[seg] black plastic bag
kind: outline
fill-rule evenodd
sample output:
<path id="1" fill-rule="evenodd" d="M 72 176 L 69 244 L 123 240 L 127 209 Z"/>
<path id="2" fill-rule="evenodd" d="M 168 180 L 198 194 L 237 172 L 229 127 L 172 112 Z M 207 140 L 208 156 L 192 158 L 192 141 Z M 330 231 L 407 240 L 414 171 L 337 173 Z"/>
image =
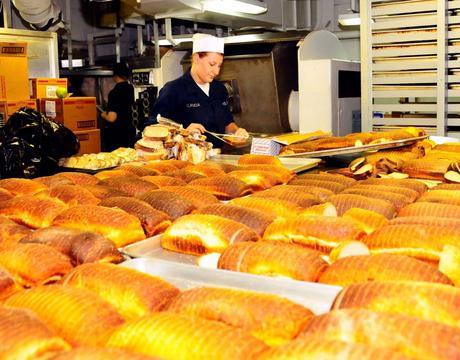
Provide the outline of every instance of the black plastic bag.
<path id="1" fill-rule="evenodd" d="M 55 122 L 47 118 L 42 114 L 34 110 L 27 108 L 22 108 L 12 115 L 5 126 L 1 129 L 0 138 L 0 178 L 11 177 L 32 177 L 48 175 L 56 172 L 58 162 L 61 157 L 68 157 L 77 153 L 80 146 L 78 139 L 72 131 L 62 125 Z"/>

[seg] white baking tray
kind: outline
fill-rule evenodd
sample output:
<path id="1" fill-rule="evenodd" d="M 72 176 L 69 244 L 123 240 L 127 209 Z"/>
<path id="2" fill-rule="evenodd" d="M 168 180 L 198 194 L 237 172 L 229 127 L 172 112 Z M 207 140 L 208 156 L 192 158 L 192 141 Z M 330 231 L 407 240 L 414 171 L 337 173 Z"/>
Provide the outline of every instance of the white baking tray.
<path id="1" fill-rule="evenodd" d="M 120 265 L 130 268 L 155 276 L 157 276 L 173 284 L 183 290 L 201 286 L 223 287 L 260 292 L 278 295 L 300 304 L 310 309 L 316 314 L 322 314 L 329 311 L 335 298 L 342 288 L 341 287 L 294 280 L 282 278 L 275 278 L 215 269 L 206 269 L 187 264 L 170 262 L 165 260 L 148 258 L 139 258 L 126 261 Z"/>
<path id="2" fill-rule="evenodd" d="M 283 165 L 285 167 L 294 172 L 298 173 L 318 166 L 320 159 L 300 158 L 291 158 L 279 157 L 279 159 Z M 238 165 L 238 161 L 241 155 L 234 155 L 220 154 L 209 159 L 212 161 L 234 165 Z"/>

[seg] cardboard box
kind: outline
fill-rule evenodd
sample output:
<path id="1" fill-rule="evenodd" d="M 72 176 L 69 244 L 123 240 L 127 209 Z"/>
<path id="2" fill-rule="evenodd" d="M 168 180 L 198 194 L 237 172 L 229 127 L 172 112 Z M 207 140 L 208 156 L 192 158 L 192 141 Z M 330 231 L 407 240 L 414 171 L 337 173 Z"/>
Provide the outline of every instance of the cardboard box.
<path id="1" fill-rule="evenodd" d="M 97 122 L 96 97 L 69 97 L 64 99 L 52 98 L 48 98 L 40 99 L 40 111 L 57 122 L 63 124 L 67 127 L 72 130 L 78 131 L 96 129 L 97 127 Z"/>
<path id="2" fill-rule="evenodd" d="M 36 100 L 16 100 L 12 101 L 6 100 L 8 101 L 0 101 L 0 125 L 4 125 L 12 114 L 18 110 L 23 107 L 28 107 L 36 110 L 37 108 Z"/>
<path id="3" fill-rule="evenodd" d="M 40 98 L 56 98 L 56 88 L 61 87 L 67 89 L 68 84 L 66 78 L 31 78 L 30 81 L 30 96 L 35 99 Z"/>
<path id="4" fill-rule="evenodd" d="M 0 76 L 4 76 L 5 89 L 6 93 L 4 97 L 9 100 L 18 100 L 29 99 L 28 65 L 27 52 L 27 43 L 12 43 L 0 42 Z"/>
<path id="5" fill-rule="evenodd" d="M 271 155 L 275 156 L 279 154 L 281 150 L 282 146 L 282 145 L 276 142 L 270 138 L 253 138 L 252 141 L 250 154 L 254 154 Z"/>
<path id="6" fill-rule="evenodd" d="M 74 131 L 75 135 L 76 135 L 80 142 L 80 150 L 78 153 L 78 155 L 94 153 L 99 153 L 101 150 L 101 144 L 100 129 L 93 129 L 95 130 L 79 131 Z"/>

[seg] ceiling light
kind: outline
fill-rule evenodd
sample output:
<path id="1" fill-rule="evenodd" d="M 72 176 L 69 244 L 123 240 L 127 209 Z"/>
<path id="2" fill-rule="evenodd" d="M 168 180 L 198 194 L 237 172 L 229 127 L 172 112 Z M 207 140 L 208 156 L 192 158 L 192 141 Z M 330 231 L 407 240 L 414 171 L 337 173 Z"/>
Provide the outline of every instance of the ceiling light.
<path id="1" fill-rule="evenodd" d="M 238 12 L 247 14 L 256 15 L 265 13 L 267 9 L 266 3 L 258 0 L 202 0 L 203 10 L 215 12 L 225 14 Z"/>
<path id="2" fill-rule="evenodd" d="M 360 14 L 358 13 L 350 13 L 348 14 L 340 14 L 338 19 L 338 23 L 342 26 L 346 27 L 349 26 L 360 26 L 361 22 Z"/>

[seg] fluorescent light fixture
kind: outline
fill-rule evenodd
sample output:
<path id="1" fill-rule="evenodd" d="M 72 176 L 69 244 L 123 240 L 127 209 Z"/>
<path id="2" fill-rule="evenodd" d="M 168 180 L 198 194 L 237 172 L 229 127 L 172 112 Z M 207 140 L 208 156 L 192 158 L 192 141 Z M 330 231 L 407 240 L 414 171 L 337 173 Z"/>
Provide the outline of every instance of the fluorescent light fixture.
<path id="1" fill-rule="evenodd" d="M 201 1 L 204 11 L 210 11 L 225 14 L 238 12 L 247 14 L 256 15 L 265 13 L 267 9 L 266 3 L 258 0 L 203 0 Z"/>
<path id="2" fill-rule="evenodd" d="M 72 67 L 83 67 L 83 59 L 72 59 Z M 61 64 L 62 68 L 67 68 L 69 67 L 69 63 L 68 59 L 64 60 L 61 60 Z"/>
<path id="3" fill-rule="evenodd" d="M 350 26 L 360 26 L 361 22 L 360 14 L 358 13 L 351 13 L 349 14 L 340 14 L 338 18 L 338 22 L 340 25 L 345 27 Z"/>

